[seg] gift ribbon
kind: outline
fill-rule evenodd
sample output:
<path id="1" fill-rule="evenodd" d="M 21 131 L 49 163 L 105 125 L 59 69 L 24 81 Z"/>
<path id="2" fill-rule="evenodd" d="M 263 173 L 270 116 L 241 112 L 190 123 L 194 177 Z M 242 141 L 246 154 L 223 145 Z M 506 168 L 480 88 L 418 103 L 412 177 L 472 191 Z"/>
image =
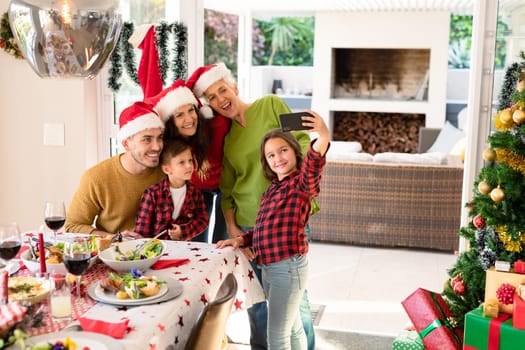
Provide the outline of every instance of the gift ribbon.
<path id="1" fill-rule="evenodd" d="M 454 328 L 450 322 L 448 321 L 447 316 L 441 307 L 441 306 L 434 293 L 430 291 L 430 294 L 435 304 L 439 310 L 443 319 L 439 319 L 439 318 L 431 323 L 421 331 L 420 330 L 419 334 L 422 339 L 439 327 L 444 326 L 450 329 L 454 337 L 458 344 L 462 345 L 462 342 L 458 335 L 455 333 Z"/>
<path id="2" fill-rule="evenodd" d="M 502 313 L 497 317 L 491 320 L 489 325 L 488 344 L 488 350 L 498 350 L 500 341 L 500 327 L 503 322 L 511 317 L 511 315 L 506 313 Z"/>

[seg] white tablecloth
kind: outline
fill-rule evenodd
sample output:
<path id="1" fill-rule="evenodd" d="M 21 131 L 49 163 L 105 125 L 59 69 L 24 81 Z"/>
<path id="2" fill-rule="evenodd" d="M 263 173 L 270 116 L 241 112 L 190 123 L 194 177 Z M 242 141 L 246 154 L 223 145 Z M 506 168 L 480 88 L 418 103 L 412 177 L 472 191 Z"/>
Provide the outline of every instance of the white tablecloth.
<path id="1" fill-rule="evenodd" d="M 183 349 L 192 327 L 198 315 L 206 303 L 214 299 L 221 282 L 228 273 L 233 272 L 238 282 L 238 291 L 234 304 L 234 311 L 244 309 L 256 303 L 264 300 L 264 294 L 251 266 L 240 250 L 234 250 L 230 248 L 218 249 L 212 244 L 189 242 L 166 241 L 167 245 L 167 255 L 160 259 L 170 259 L 189 258 L 190 262 L 180 267 L 157 270 L 153 273 L 163 279 L 173 278 L 182 283 L 184 289 L 181 295 L 174 299 L 158 304 L 133 307 L 119 307 L 97 303 L 82 316 L 107 321 L 118 321 L 125 317 L 130 320 L 129 326 L 130 330 L 121 341 L 126 350 L 163 350 L 170 344 L 175 343 L 177 348 Z"/>

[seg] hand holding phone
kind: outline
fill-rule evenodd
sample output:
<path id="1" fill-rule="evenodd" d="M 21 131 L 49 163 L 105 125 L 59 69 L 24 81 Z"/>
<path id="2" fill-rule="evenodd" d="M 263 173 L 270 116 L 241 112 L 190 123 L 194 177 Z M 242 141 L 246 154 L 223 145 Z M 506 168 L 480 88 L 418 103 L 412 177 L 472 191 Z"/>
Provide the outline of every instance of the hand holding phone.
<path id="1" fill-rule="evenodd" d="M 304 111 L 305 112 L 300 112 L 284 114 L 279 115 L 280 126 L 282 131 L 303 130 L 308 130 L 313 128 L 309 126 L 302 126 L 303 121 L 301 117 L 306 116 L 314 117 L 311 113 Z"/>

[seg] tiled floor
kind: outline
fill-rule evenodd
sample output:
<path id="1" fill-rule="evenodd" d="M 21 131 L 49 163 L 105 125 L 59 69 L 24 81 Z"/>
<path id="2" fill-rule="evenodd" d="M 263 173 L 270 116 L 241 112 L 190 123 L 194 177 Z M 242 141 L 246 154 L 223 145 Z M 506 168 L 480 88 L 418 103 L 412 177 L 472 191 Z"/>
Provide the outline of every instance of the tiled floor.
<path id="1" fill-rule="evenodd" d="M 456 259 L 455 254 L 404 249 L 388 249 L 372 248 L 314 242 L 310 246 L 309 260 L 310 274 L 308 288 L 311 304 L 326 305 L 317 328 L 390 335 L 395 336 L 409 321 L 407 316 L 400 302 L 419 287 L 440 292 L 447 277 L 447 269 L 452 266 Z M 228 333 L 234 341 L 245 342 L 250 334 L 245 313 L 232 314 L 229 322 Z M 249 347 L 234 346 L 229 349 L 244 349 Z"/>

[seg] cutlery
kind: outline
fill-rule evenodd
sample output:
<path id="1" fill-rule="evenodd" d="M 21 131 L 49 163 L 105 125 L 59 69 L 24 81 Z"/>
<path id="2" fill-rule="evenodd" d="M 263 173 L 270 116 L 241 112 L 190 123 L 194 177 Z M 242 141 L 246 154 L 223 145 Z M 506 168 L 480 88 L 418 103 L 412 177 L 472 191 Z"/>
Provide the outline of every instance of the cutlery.
<path id="1" fill-rule="evenodd" d="M 162 235 L 167 232 L 167 228 L 156 235 L 152 238 L 148 240 L 144 240 L 143 242 L 136 246 L 134 250 L 133 249 L 133 254 L 140 252 L 140 250 L 148 244 L 152 242 L 156 239 Z"/>

